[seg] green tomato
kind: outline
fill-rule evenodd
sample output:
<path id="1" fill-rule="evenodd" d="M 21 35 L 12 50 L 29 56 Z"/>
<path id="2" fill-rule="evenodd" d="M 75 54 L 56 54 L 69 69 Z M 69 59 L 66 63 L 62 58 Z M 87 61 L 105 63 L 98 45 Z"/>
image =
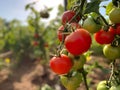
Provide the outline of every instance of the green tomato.
<path id="1" fill-rule="evenodd" d="M 114 60 L 120 57 L 120 47 L 114 47 L 110 45 L 105 45 L 103 49 L 103 53 L 108 59 L 113 60 Z"/>
<path id="2" fill-rule="evenodd" d="M 97 90 L 109 90 L 107 86 L 107 82 L 105 81 L 101 81 L 97 86 Z"/>
<path id="3" fill-rule="evenodd" d="M 87 30 L 88 32 L 93 33 L 94 33 L 100 30 L 101 29 L 101 25 L 96 23 L 92 17 L 88 17 L 83 23 L 83 28 Z"/>
<path id="4" fill-rule="evenodd" d="M 73 62 L 74 63 L 72 68 L 73 70 L 77 70 L 82 69 L 86 61 L 86 57 L 84 55 L 80 55 L 80 58 L 78 59 L 74 59 Z"/>
<path id="5" fill-rule="evenodd" d="M 120 85 L 116 86 L 112 86 L 109 90 L 120 90 Z"/>
<path id="6" fill-rule="evenodd" d="M 73 75 L 71 77 L 63 76 L 64 75 L 60 76 L 60 80 L 63 86 L 68 90 L 76 90 L 79 86 L 82 81 L 82 77 L 81 73 L 77 72 L 73 73 Z"/>
<path id="7" fill-rule="evenodd" d="M 120 23 L 120 8 L 114 8 L 110 11 L 109 15 L 109 19 L 110 19 L 112 23 Z"/>

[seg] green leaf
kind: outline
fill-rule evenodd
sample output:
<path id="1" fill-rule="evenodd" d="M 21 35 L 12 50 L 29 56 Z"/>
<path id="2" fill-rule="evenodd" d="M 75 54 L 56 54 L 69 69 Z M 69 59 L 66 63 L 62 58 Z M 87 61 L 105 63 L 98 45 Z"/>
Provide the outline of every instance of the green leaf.
<path id="1" fill-rule="evenodd" d="M 30 6 L 30 4 L 28 4 L 25 6 L 25 10 L 27 10 Z"/>
<path id="2" fill-rule="evenodd" d="M 76 0 L 68 0 L 67 3 L 67 9 L 71 9 L 71 5 L 72 6 L 75 4 Z"/>
<path id="3" fill-rule="evenodd" d="M 112 2 L 111 2 L 107 5 L 106 10 L 106 15 L 108 15 L 110 11 L 114 8 L 114 6 Z"/>
<path id="4" fill-rule="evenodd" d="M 92 13 L 90 12 L 95 12 L 99 14 L 99 4 L 102 2 L 99 0 L 93 0 L 89 3 L 87 3 L 84 13 L 85 14 Z"/>

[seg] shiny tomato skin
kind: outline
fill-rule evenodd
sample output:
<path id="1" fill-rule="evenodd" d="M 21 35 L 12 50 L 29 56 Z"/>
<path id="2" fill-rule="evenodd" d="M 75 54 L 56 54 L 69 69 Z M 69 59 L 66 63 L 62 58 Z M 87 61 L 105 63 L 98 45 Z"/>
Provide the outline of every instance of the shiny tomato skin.
<path id="1" fill-rule="evenodd" d="M 102 44 L 110 44 L 114 39 L 114 33 L 113 33 L 109 31 L 105 31 L 101 29 L 101 30 L 95 33 L 94 36 L 95 39 L 97 43 Z"/>
<path id="2" fill-rule="evenodd" d="M 61 56 L 57 57 L 59 56 L 53 56 L 55 57 L 51 58 L 50 63 L 50 67 L 53 71 L 54 72 L 57 74 L 65 74 L 69 72 L 72 67 L 73 64 L 72 61 L 67 55 L 61 54 Z"/>
<path id="3" fill-rule="evenodd" d="M 74 17 L 76 13 L 75 12 L 71 10 L 68 10 L 64 12 L 62 16 L 62 24 L 64 25 L 68 22 L 70 22 L 73 17 Z M 80 19 L 79 15 L 77 18 L 76 16 L 75 20 L 72 20 L 72 22 L 77 22 L 78 23 Z"/>
<path id="4" fill-rule="evenodd" d="M 73 32 L 69 35 L 67 36 L 64 43 L 67 50 L 72 54 L 78 56 L 76 55 L 80 55 L 87 51 L 90 47 L 91 45 L 91 41 L 92 43 L 91 37 L 88 31 L 84 29 L 80 28 L 82 29 L 78 29 L 74 31 L 76 32 Z"/>
<path id="5" fill-rule="evenodd" d="M 64 40 L 68 34 L 63 34 L 64 26 L 62 25 L 58 28 L 57 32 L 57 36 L 60 42 L 61 40 L 62 42 L 62 38 Z M 82 27 L 77 23 L 73 22 L 75 23 L 71 23 L 70 25 L 72 30 L 73 29 L 77 29 Z"/>
<path id="6" fill-rule="evenodd" d="M 116 35 L 116 29 L 112 27 L 110 27 L 109 30 L 109 32 L 114 33 L 112 34 Z"/>
<path id="7" fill-rule="evenodd" d="M 116 24 L 116 34 L 119 35 L 120 35 L 120 23 L 118 24 Z"/>

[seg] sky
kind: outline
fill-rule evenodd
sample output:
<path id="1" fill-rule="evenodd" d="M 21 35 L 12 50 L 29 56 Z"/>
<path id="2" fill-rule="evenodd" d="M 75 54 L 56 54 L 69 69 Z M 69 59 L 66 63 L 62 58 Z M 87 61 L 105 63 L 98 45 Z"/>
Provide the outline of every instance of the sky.
<path id="1" fill-rule="evenodd" d="M 44 9 L 44 5 L 45 6 L 49 7 L 47 8 L 52 7 L 53 9 L 50 13 L 50 19 L 54 18 L 56 15 L 55 13 L 57 13 L 57 7 L 60 3 L 61 4 L 63 5 L 64 3 L 63 1 L 65 0 L 0 0 L 1 1 L 0 4 L 0 12 L 1 10 L 0 15 L 0 17 L 6 19 L 4 20 L 10 21 L 14 19 L 17 19 L 23 22 L 27 21 L 26 20 L 28 15 L 29 15 L 29 11 L 27 11 L 25 10 L 25 6 L 29 3 L 36 1 L 38 1 L 36 5 L 35 4 L 35 8 L 38 10 L 40 10 Z M 104 12 L 106 11 L 102 11 L 100 12 Z M 112 0 L 107 0 L 110 1 Z"/>
<path id="2" fill-rule="evenodd" d="M 47 8 L 52 7 L 53 9 L 50 14 L 51 14 L 50 17 L 50 18 L 54 18 L 56 14 L 54 13 L 57 12 L 57 6 L 60 4 L 64 5 L 63 4 L 63 0 L 1 0 L 0 5 L 0 12 L 1 10 L 0 15 L 0 17 L 3 18 L 8 21 L 15 19 L 17 19 L 23 22 L 26 20 L 29 13 L 29 11 L 26 11 L 25 8 L 26 4 L 36 1 L 38 1 L 36 5 L 35 6 L 36 9 L 39 10 L 44 9 L 44 5 L 45 6 L 49 7 Z"/>

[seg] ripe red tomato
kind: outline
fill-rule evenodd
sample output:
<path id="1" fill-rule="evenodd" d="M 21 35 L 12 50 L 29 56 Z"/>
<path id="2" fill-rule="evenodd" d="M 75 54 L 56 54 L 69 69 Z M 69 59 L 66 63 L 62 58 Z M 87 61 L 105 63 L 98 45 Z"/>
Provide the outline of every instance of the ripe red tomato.
<path id="1" fill-rule="evenodd" d="M 80 28 L 82 29 L 78 29 L 74 31 L 76 32 L 73 32 L 69 35 L 67 36 L 64 43 L 65 43 L 65 46 L 68 51 L 72 54 L 75 55 L 79 55 L 85 52 L 90 48 L 92 40 L 91 41 L 91 37 L 88 31 L 84 29 Z"/>
<path id="2" fill-rule="evenodd" d="M 100 44 L 110 44 L 114 39 L 114 33 L 113 33 L 110 31 L 105 31 L 101 29 L 101 30 L 95 33 L 94 36 L 94 37 L 97 43 L 98 42 Z"/>
<path id="3" fill-rule="evenodd" d="M 120 23 L 118 24 L 116 24 L 116 34 L 119 35 L 120 35 Z"/>
<path id="4" fill-rule="evenodd" d="M 57 31 L 57 34 L 59 41 L 62 41 L 62 38 L 64 40 L 66 38 L 67 34 L 63 34 L 64 26 L 63 25 L 59 27 Z"/>
<path id="5" fill-rule="evenodd" d="M 65 74 L 69 72 L 73 65 L 72 61 L 67 55 L 61 54 L 61 56 L 57 57 L 58 56 L 54 56 L 50 61 L 50 66 L 53 71 L 58 74 Z"/>
<path id="6" fill-rule="evenodd" d="M 111 28 L 110 26 L 109 31 L 115 35 L 116 35 L 116 29 L 112 27 Z"/>
<path id="7" fill-rule="evenodd" d="M 76 13 L 74 11 L 68 10 L 69 11 L 65 11 L 62 16 L 62 24 L 64 25 L 68 22 L 74 17 Z M 77 22 L 78 23 L 80 19 L 80 16 L 78 16 L 73 20 L 71 21 L 73 22 Z"/>
<path id="8" fill-rule="evenodd" d="M 64 26 L 63 25 L 59 27 L 57 31 L 57 36 L 60 42 L 61 40 L 62 42 L 62 38 L 64 40 L 68 34 L 63 34 Z M 80 28 L 82 27 L 77 23 L 71 23 L 70 26 L 71 24 L 71 29 L 75 29 Z"/>

